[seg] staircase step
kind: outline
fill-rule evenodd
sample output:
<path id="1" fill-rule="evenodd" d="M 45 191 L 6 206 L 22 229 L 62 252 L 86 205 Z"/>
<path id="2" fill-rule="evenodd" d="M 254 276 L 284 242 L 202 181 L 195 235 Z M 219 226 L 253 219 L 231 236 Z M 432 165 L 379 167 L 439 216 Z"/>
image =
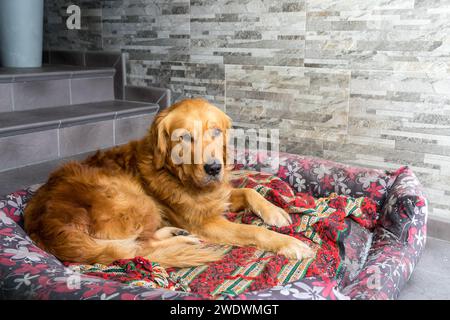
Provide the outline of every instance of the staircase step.
<path id="1" fill-rule="evenodd" d="M 55 107 L 43 109 L 0 113 L 0 172 L 33 164 L 57 159 L 112 146 L 124 143 L 143 136 L 150 125 L 159 108 L 157 104 L 115 100 L 111 101 Z"/>
<path id="2" fill-rule="evenodd" d="M 82 122 L 86 123 L 95 121 L 119 118 L 125 116 L 130 116 L 134 114 L 153 113 L 158 112 L 159 106 L 152 103 L 145 103 L 120 100 L 107 101 L 74 105 L 62 106 L 22 111 L 6 112 L 0 114 L 0 137 L 21 133 L 37 131 L 42 131 L 43 128 L 48 129 L 59 128 Z"/>
<path id="3" fill-rule="evenodd" d="M 84 159 L 95 152 L 95 151 L 79 154 L 72 156 L 44 162 L 6 171 L 0 172 L 0 197 L 30 186 L 33 185 L 43 183 L 47 180 L 50 173 L 65 162 Z"/>
<path id="4" fill-rule="evenodd" d="M 114 80 L 115 68 L 99 68 L 72 66 L 56 65 L 45 65 L 41 68 L 0 68 L 0 112 L 25 110 L 52 107 L 60 105 L 65 105 L 114 100 Z"/>
<path id="5" fill-rule="evenodd" d="M 44 65 L 40 68 L 0 68 L 0 83 L 26 82 L 31 81 L 64 79 L 84 78 L 95 77 L 107 77 L 114 76 L 115 72 L 115 68 L 101 68 L 65 65 Z"/>

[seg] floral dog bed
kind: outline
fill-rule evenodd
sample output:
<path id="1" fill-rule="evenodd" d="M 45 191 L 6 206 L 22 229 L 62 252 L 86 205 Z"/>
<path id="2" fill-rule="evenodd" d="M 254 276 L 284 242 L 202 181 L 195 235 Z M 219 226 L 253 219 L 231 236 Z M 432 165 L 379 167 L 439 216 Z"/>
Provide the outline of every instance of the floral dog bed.
<path id="1" fill-rule="evenodd" d="M 276 176 L 247 170 L 265 171 L 262 157 L 249 161 L 257 165 L 237 166 L 232 183 L 237 187 L 252 187 L 269 200 L 289 212 L 293 219 L 293 225 L 282 228 L 269 227 L 250 212 L 230 213 L 226 216 L 234 222 L 256 224 L 295 236 L 317 249 L 316 258 L 290 262 L 285 257 L 254 249 L 223 246 L 224 259 L 211 265 L 185 269 L 163 268 L 140 257 L 130 260 L 120 260 L 109 266 L 65 264 L 35 246 L 22 229 L 22 216 L 25 205 L 35 191 L 36 186 L 13 193 L 0 200 L 0 299 L 230 299 L 395 299 L 411 274 L 424 248 L 426 231 L 427 204 L 419 182 L 410 169 L 404 167 L 392 172 L 351 167 L 319 159 L 281 153 L 279 169 Z"/>

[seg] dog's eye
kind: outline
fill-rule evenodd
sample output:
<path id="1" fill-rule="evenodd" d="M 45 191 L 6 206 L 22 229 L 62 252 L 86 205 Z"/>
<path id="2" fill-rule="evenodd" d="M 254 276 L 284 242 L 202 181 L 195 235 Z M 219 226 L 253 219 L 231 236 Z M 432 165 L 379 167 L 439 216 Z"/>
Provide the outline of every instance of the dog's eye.
<path id="1" fill-rule="evenodd" d="M 213 128 L 211 134 L 213 138 L 215 138 L 220 136 L 222 132 L 223 131 L 217 128 Z"/>

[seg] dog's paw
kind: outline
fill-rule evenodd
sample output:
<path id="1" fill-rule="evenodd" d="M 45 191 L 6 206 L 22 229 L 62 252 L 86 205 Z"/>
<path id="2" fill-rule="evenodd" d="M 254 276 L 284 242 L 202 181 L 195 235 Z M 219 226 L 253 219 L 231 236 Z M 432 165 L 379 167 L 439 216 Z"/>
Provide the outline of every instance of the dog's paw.
<path id="1" fill-rule="evenodd" d="M 188 236 L 191 234 L 186 230 L 177 228 L 173 228 L 176 229 L 172 231 L 172 235 L 175 236 Z"/>
<path id="2" fill-rule="evenodd" d="M 292 222 L 290 215 L 287 212 L 281 208 L 274 205 L 270 203 L 268 203 L 265 207 L 258 212 L 258 215 L 262 218 L 265 223 L 272 226 L 281 227 L 289 226 Z"/>
<path id="3" fill-rule="evenodd" d="M 163 227 L 155 232 L 154 237 L 157 239 L 161 240 L 179 236 L 187 236 L 191 234 L 186 230 L 174 227 Z"/>
<path id="4" fill-rule="evenodd" d="M 287 243 L 283 245 L 277 253 L 285 256 L 289 259 L 301 260 L 302 259 L 314 258 L 315 256 L 315 251 L 308 246 L 308 245 L 301 241 L 295 238 L 291 237 L 288 238 L 291 238 L 285 242 Z"/>

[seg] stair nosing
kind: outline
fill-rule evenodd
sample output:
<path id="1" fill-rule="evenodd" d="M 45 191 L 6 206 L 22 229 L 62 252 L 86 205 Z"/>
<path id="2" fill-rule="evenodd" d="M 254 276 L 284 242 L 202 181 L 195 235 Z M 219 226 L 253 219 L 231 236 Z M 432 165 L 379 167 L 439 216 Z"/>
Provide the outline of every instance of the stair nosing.
<path id="1" fill-rule="evenodd" d="M 39 73 L 32 73 L 16 74 L 12 75 L 4 74 L 5 75 L 0 74 L 0 83 L 16 83 L 20 82 L 43 81 L 49 80 L 68 79 L 81 79 L 98 78 L 113 77 L 117 71 L 113 68 L 90 68 L 86 69 L 67 71 L 51 71 Z"/>
<path id="2" fill-rule="evenodd" d="M 113 100 L 108 102 L 121 101 L 135 104 L 139 104 L 141 105 L 123 110 L 113 111 L 103 111 L 98 113 L 86 115 L 79 115 L 71 117 L 59 117 L 53 120 L 45 120 L 11 126 L 0 128 L 0 138 L 21 134 L 67 127 L 87 123 L 98 122 L 102 120 L 113 120 L 135 115 L 154 113 L 155 115 L 159 110 L 159 106 L 155 104 L 151 103 L 138 102 L 123 100 Z M 80 104 L 80 106 L 90 104 L 88 103 L 84 104 Z M 18 111 L 22 113 L 27 111 Z M 75 105 L 67 105 L 71 107 Z M 64 106 L 59 107 L 63 108 Z"/>

